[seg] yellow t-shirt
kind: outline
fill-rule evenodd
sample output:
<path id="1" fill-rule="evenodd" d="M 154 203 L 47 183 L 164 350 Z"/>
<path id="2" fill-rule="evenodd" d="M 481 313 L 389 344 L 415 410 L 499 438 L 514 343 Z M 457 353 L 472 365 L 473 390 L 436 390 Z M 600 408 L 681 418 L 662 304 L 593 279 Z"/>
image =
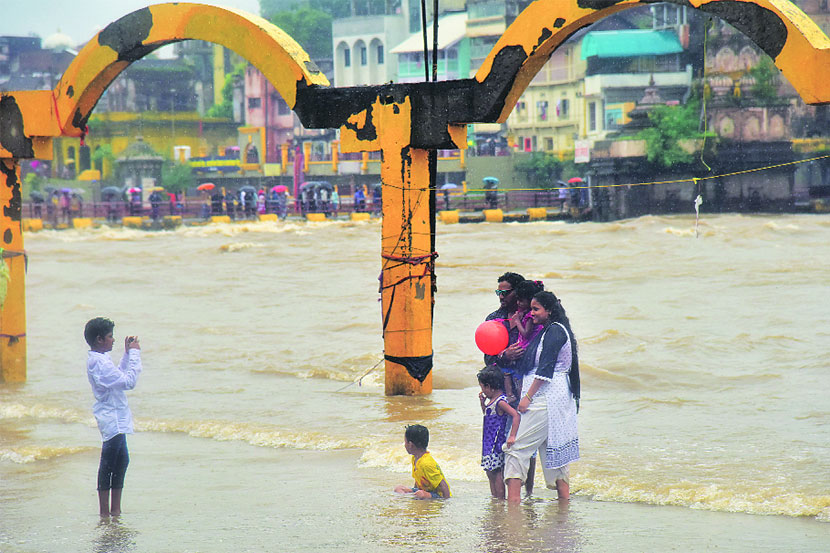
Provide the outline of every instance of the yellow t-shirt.
<path id="1" fill-rule="evenodd" d="M 427 452 L 416 460 L 414 454 L 412 457 L 412 475 L 415 481 L 415 487 L 425 491 L 437 493 L 439 485 L 445 478 L 439 466 L 429 452 Z M 449 486 L 447 482 L 448 490 Z"/>

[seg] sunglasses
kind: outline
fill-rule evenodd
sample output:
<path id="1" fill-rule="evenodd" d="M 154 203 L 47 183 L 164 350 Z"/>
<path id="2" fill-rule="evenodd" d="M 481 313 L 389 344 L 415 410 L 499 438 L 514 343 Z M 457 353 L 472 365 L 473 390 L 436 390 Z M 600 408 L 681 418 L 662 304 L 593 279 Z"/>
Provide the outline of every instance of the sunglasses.
<path id="1" fill-rule="evenodd" d="M 510 294 L 512 291 L 513 293 L 513 289 L 508 289 L 510 290 L 495 290 L 495 294 L 500 297 Z"/>

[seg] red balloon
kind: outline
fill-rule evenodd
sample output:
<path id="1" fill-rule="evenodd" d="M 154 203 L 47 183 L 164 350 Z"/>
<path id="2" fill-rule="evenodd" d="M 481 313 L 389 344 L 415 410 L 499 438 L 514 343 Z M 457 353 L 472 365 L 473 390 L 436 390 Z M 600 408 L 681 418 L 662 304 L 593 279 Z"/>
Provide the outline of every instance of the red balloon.
<path id="1" fill-rule="evenodd" d="M 488 355 L 496 355 L 500 353 L 507 347 L 509 338 L 507 328 L 499 321 L 491 320 L 484 322 L 477 327 L 475 334 L 475 341 L 478 348 L 484 353 Z"/>

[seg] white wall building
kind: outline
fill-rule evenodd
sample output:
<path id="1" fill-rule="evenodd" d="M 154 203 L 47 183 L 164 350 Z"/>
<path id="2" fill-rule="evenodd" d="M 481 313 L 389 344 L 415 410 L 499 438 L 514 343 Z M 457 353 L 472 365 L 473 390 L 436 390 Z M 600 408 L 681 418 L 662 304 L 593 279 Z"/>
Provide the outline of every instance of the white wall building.
<path id="1" fill-rule="evenodd" d="M 339 87 L 382 84 L 397 79 L 397 64 L 396 57 L 390 54 L 390 50 L 409 36 L 406 18 L 401 14 L 393 15 L 361 16 L 338 19 L 333 22 L 332 29 L 334 52 L 334 86 Z"/>

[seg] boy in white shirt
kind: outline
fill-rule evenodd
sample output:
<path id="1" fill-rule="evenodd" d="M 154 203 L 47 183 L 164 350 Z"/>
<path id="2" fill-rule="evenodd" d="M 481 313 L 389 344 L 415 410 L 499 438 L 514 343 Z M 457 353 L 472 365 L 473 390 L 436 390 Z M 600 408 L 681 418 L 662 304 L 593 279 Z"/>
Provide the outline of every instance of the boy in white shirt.
<path id="1" fill-rule="evenodd" d="M 109 319 L 98 317 L 88 321 L 85 327 L 84 336 L 91 349 L 88 354 L 87 374 L 96 401 L 92 409 L 104 442 L 98 472 L 98 487 L 100 517 L 117 516 L 121 515 L 121 498 L 126 470 L 129 463 L 129 455 L 126 442 L 126 433 L 133 433 L 133 422 L 125 392 L 134 388 L 141 370 L 140 345 L 137 336 L 126 336 L 125 341 L 125 353 L 117 367 L 108 356 L 113 347 L 113 335 L 114 323 Z M 112 495 L 110 504 L 110 489 Z"/>

